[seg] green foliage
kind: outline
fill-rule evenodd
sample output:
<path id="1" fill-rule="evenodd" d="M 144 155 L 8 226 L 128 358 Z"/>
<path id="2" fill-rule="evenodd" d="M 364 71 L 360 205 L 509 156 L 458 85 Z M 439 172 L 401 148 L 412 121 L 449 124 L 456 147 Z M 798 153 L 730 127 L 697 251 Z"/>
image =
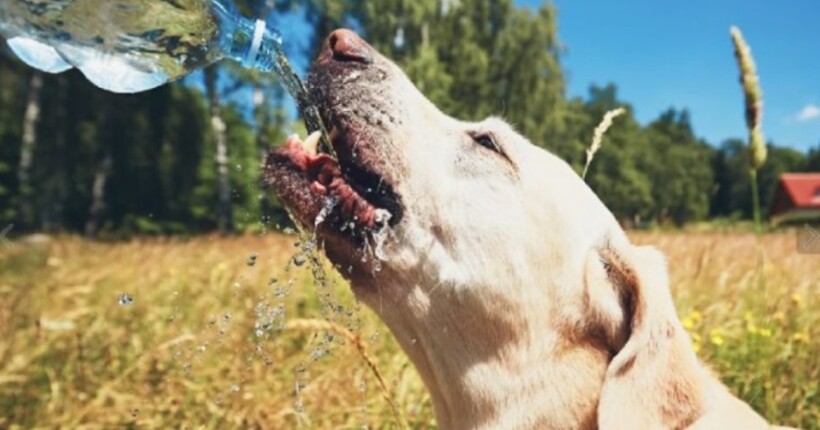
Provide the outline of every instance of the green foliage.
<path id="1" fill-rule="evenodd" d="M 560 63 L 554 7 L 546 4 L 536 11 L 515 7 L 511 0 L 464 0 L 448 3 L 448 8 L 438 1 L 411 2 L 392 0 L 380 2 L 364 2 L 359 20 L 368 39 L 376 48 L 399 63 L 422 92 L 447 113 L 466 120 L 480 120 L 490 115 L 501 115 L 537 143 L 546 146 L 561 131 L 564 81 Z"/>
<path id="2" fill-rule="evenodd" d="M 314 55 L 329 31 L 344 25 L 362 32 L 372 45 L 398 63 L 425 94 L 447 113 L 465 120 L 479 120 L 492 115 L 502 116 L 533 142 L 555 153 L 580 172 L 595 126 L 606 111 L 622 106 L 628 109 L 603 138 L 606 142 L 589 169 L 588 182 L 618 218 L 639 224 L 656 223 L 682 224 L 712 217 L 735 219 L 751 217 L 750 159 L 742 141 L 730 140 L 716 148 L 697 138 L 687 110 L 670 109 L 648 124 L 639 124 L 629 104 L 619 99 L 616 85 L 592 86 L 586 98 L 566 99 L 556 9 L 547 3 L 536 9 L 517 7 L 512 0 L 408 1 L 296 0 L 278 1 L 237 0 L 243 14 L 262 18 L 275 9 L 277 13 L 301 10 L 313 29 L 308 40 L 298 43 L 306 55 Z M 119 96 L 99 92 L 76 73 L 46 77 L 39 102 L 41 106 L 31 179 L 34 211 L 32 229 L 83 231 L 93 201 L 92 184 L 108 154 L 112 158 L 112 169 L 106 183 L 101 223 L 106 234 L 152 233 L 157 234 L 209 231 L 216 227 L 219 210 L 216 152 L 207 99 L 196 87 L 176 84 L 141 95 Z M 225 63 L 217 84 L 227 129 L 233 227 L 242 230 L 289 223 L 281 204 L 260 188 L 260 160 L 267 148 L 284 140 L 287 131 L 301 126 L 286 114 L 284 94 L 273 77 Z M 31 71 L 0 49 L 0 224 L 20 223 L 21 190 L 18 181 L 24 113 Z M 758 172 L 762 207 L 769 207 L 780 173 L 787 171 L 820 171 L 820 146 L 806 154 L 768 144 L 769 159 Z"/>
<path id="3" fill-rule="evenodd" d="M 749 176 L 749 155 L 745 141 L 738 139 L 731 139 L 724 142 L 715 152 L 712 156 L 712 168 L 715 173 L 714 192 L 711 201 L 710 215 L 722 217 L 740 217 L 748 219 L 752 218 L 751 182 Z M 761 207 L 769 208 L 773 202 L 780 175 L 785 172 L 814 171 L 820 171 L 820 166 L 813 165 L 815 150 L 806 155 L 793 149 L 778 147 L 770 143 L 768 147 L 768 155 L 767 162 L 761 166 L 757 174 L 758 178 Z"/>

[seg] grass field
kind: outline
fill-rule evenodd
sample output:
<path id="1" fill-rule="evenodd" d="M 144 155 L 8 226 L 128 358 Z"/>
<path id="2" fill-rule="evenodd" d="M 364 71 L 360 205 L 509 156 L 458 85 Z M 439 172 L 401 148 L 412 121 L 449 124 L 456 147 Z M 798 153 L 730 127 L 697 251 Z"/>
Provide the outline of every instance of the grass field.
<path id="1" fill-rule="evenodd" d="M 95 243 L 68 236 L 37 246 L 18 243 L 0 248 L 0 428 L 364 428 L 395 428 L 402 419 L 414 428 L 435 426 L 432 408 L 421 381 L 389 333 L 370 311 L 359 307 L 340 278 L 314 264 L 292 237 L 270 235 L 229 238 L 145 239 L 119 243 Z M 689 233 L 635 233 L 636 242 L 655 244 L 669 255 L 673 292 L 684 325 L 691 331 L 698 354 L 716 370 L 732 390 L 771 420 L 808 429 L 820 429 L 820 308 L 820 256 L 797 255 L 794 235 L 781 232 L 760 237 L 742 233 Z"/>

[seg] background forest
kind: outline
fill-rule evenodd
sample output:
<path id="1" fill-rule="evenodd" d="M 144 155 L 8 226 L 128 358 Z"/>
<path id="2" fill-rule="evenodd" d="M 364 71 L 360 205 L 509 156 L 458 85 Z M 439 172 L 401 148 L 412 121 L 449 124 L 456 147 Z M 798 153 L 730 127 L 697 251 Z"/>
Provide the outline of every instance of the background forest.
<path id="1" fill-rule="evenodd" d="M 179 82 L 139 95 L 114 95 L 96 89 L 75 72 L 53 76 L 36 72 L 16 61 L 4 46 L 0 51 L 0 225 L 14 224 L 14 231 L 71 231 L 94 235 L 165 234 L 259 230 L 288 224 L 280 204 L 260 186 L 260 161 L 265 150 L 301 128 L 292 106 L 272 77 L 248 72 L 223 62 Z M 278 25 L 305 28 L 284 41 L 294 62 L 306 65 L 330 30 L 342 26 L 355 28 L 385 55 L 396 60 L 425 94 L 449 114 L 469 120 L 500 114 L 535 143 L 554 152 L 580 170 L 595 126 L 606 111 L 624 105 L 629 113 L 616 121 L 590 170 L 588 182 L 619 218 L 639 225 L 682 224 L 716 218 L 737 220 L 751 217 L 751 193 L 743 138 L 709 143 L 694 134 L 689 111 L 670 108 L 644 126 L 635 119 L 628 100 L 620 100 L 615 83 L 593 84 L 585 98 L 567 98 L 562 57 L 567 48 L 557 38 L 558 15 L 548 3 L 536 10 L 515 5 L 512 0 L 404 1 L 291 0 L 268 3 L 244 0 L 237 3 L 245 15 L 267 16 Z M 769 158 L 759 174 L 761 204 L 767 213 L 780 173 L 786 171 L 820 171 L 820 145 L 806 153 L 769 143 Z M 738 87 L 738 110 L 725 115 L 742 115 L 741 95 Z M 725 51 L 732 55 L 728 36 Z M 734 77 L 725 84 L 737 85 Z"/>
<path id="2" fill-rule="evenodd" d="M 53 76 L 37 73 L 20 62 L 0 42 L 0 429 L 60 428 L 109 429 L 338 429 L 437 428 L 430 394 L 388 328 L 355 298 L 349 286 L 320 254 L 313 239 L 294 236 L 282 206 L 261 184 L 260 163 L 267 149 L 304 130 L 291 101 L 271 75 L 253 74 L 225 61 L 148 93 L 124 96 L 99 91 L 76 72 Z M 673 108 L 639 116 L 613 83 L 594 83 L 583 98 L 572 71 L 593 69 L 613 73 L 608 67 L 578 67 L 557 34 L 561 16 L 554 5 L 527 0 L 235 0 L 244 15 L 264 18 L 284 31 L 286 52 L 303 73 L 330 30 L 343 26 L 355 29 L 387 56 L 397 61 L 427 96 L 447 113 L 467 120 L 501 115 L 535 143 L 561 156 L 580 172 L 597 124 L 609 109 L 627 107 L 608 132 L 585 180 L 624 223 L 646 229 L 628 231 L 633 243 L 658 247 L 668 257 L 671 290 L 678 314 L 697 354 L 734 393 L 773 423 L 820 430 L 820 269 L 815 256 L 799 252 L 792 229 L 733 228 L 753 216 L 743 101 L 727 25 L 693 43 L 691 33 L 671 30 L 654 21 L 662 13 L 699 30 L 702 22 L 647 6 L 651 2 L 605 2 L 631 16 L 641 12 L 649 35 L 667 31 L 692 47 L 693 57 L 679 56 L 711 77 L 710 84 L 736 92 L 718 96 L 711 87 L 696 112 Z M 820 171 L 820 135 L 812 142 L 768 142 L 768 158 L 757 174 L 764 217 L 768 214 L 781 172 Z M 781 28 L 769 16 L 785 12 L 814 17 L 804 9 L 785 4 L 756 11 L 759 31 L 747 33 L 752 48 L 767 40 L 775 51 L 757 50 L 759 65 L 787 63 L 816 38 L 786 46 L 777 40 Z M 719 124 L 739 123 L 735 140 L 706 141 L 698 136 L 713 117 L 708 110 L 722 111 Z M 718 2 L 732 19 L 751 6 L 738 0 L 685 5 L 704 17 Z M 797 61 L 784 68 L 810 74 L 800 90 L 820 120 L 811 67 Z M 655 52 L 635 44 L 616 51 L 616 60 L 636 49 L 637 63 L 655 63 L 664 44 L 655 40 Z M 726 56 L 726 73 L 713 71 L 713 61 L 703 59 L 703 43 L 714 43 Z M 585 33 L 597 26 L 585 9 L 576 46 L 601 39 Z M 762 87 L 771 102 L 779 91 L 761 67 Z M 673 100 L 705 81 L 667 82 L 679 94 Z M 639 86 L 649 93 L 660 87 L 642 82 L 657 71 L 638 68 Z M 601 14 L 621 31 L 629 26 L 606 10 Z M 623 91 L 633 91 L 628 78 L 617 77 Z M 647 106 L 637 93 L 629 93 L 636 105 Z M 702 223 L 695 228 L 652 228 Z M 769 125 L 780 119 L 772 107 Z M 566 9 L 562 18 L 571 23 L 574 16 Z"/>

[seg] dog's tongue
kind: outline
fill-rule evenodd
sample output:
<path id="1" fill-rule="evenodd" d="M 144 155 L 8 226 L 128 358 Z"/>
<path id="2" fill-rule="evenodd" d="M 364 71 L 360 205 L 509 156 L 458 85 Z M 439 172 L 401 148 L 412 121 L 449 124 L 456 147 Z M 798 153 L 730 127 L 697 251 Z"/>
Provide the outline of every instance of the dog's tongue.
<path id="1" fill-rule="evenodd" d="M 338 161 L 329 155 L 316 153 L 320 136 L 317 132 L 307 138 L 304 142 L 295 135 L 288 138 L 282 151 L 310 182 L 310 190 L 315 194 L 332 199 L 339 207 L 343 218 L 354 221 L 367 227 L 373 227 L 376 221 L 377 210 L 356 192 L 344 178 Z"/>

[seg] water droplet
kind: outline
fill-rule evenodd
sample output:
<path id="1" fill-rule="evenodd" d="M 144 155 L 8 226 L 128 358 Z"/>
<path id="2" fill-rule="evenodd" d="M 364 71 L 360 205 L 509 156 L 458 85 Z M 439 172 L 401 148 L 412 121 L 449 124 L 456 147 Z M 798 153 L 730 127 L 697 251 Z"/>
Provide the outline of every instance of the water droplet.
<path id="1" fill-rule="evenodd" d="M 237 384 L 232 384 L 230 388 L 230 390 L 232 393 L 236 393 L 240 391 L 240 386 Z"/>
<path id="2" fill-rule="evenodd" d="M 337 205 L 339 200 L 335 197 L 326 197 L 322 208 L 319 213 L 316 217 L 314 221 L 314 226 L 319 227 L 326 219 Z"/>
<path id="3" fill-rule="evenodd" d="M 249 255 L 247 262 L 247 266 L 251 267 L 255 266 L 257 259 L 257 254 L 254 252 Z"/>
<path id="4" fill-rule="evenodd" d="M 133 408 L 132 410 L 131 408 L 131 415 L 133 418 L 137 418 L 139 416 L 140 412 L 141 411 L 137 408 Z"/>
<path id="5" fill-rule="evenodd" d="M 118 299 L 118 303 L 122 306 L 127 306 L 132 305 L 134 301 L 133 297 L 130 294 L 124 293 L 120 295 Z"/>
<path id="6" fill-rule="evenodd" d="M 242 170 L 242 166 L 238 164 L 237 166 L 236 164 L 236 170 L 237 172 L 241 172 Z"/>
<path id="7" fill-rule="evenodd" d="M 306 258 L 304 255 L 298 254 L 293 257 L 292 261 L 295 266 L 299 267 L 303 266 L 306 262 Z"/>
<path id="8" fill-rule="evenodd" d="M 312 350 L 310 355 L 313 360 L 317 360 L 321 358 L 326 355 L 328 351 L 325 349 L 321 347 L 317 347 Z"/>
<path id="9" fill-rule="evenodd" d="M 373 233 L 374 249 L 374 256 L 381 261 L 387 261 L 387 257 L 384 248 L 384 246 L 389 234 L 389 220 L 393 217 L 388 211 L 381 209 L 377 209 L 375 215 L 375 223 L 380 226 L 378 230 Z"/>

